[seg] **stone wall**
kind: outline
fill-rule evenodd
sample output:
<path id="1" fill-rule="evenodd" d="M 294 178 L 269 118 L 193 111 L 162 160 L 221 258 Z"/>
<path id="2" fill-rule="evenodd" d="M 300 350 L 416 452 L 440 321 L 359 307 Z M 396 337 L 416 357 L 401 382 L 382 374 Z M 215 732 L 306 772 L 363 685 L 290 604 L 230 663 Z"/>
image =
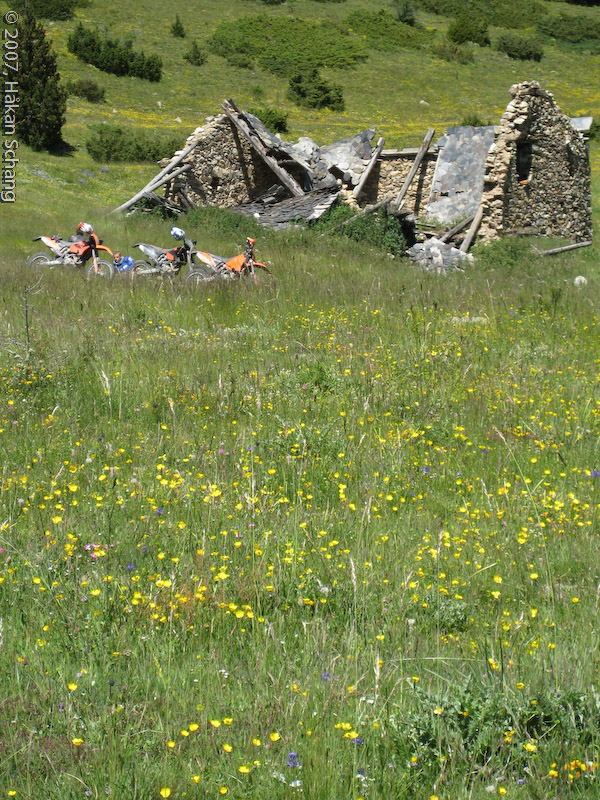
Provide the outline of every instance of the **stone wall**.
<path id="1" fill-rule="evenodd" d="M 415 156 L 392 152 L 382 154 L 372 171 L 366 183 L 364 192 L 360 198 L 360 205 L 369 205 L 390 196 L 395 198 L 401 189 L 410 170 L 413 165 Z M 421 215 L 429 198 L 437 155 L 435 151 L 430 151 L 423 159 L 406 195 L 403 208 L 407 209 L 416 215 Z"/>
<path id="2" fill-rule="evenodd" d="M 479 235 L 485 242 L 503 235 L 531 234 L 547 236 L 553 235 L 579 241 L 591 238 L 592 230 L 590 173 L 587 143 L 555 103 L 552 94 L 542 90 L 536 81 L 513 85 L 509 91 L 513 98 L 502 117 L 487 157 L 482 204 L 483 214 Z"/>
<path id="3" fill-rule="evenodd" d="M 185 147 L 198 139 L 197 147 L 181 162 L 192 164 L 192 168 L 174 180 L 167 189 L 165 198 L 181 206 L 178 196 L 181 190 L 193 205 L 213 205 L 226 208 L 233 208 L 256 198 L 280 181 L 253 149 L 238 133 L 225 115 L 207 118 L 204 125 L 196 129 L 187 140 Z"/>

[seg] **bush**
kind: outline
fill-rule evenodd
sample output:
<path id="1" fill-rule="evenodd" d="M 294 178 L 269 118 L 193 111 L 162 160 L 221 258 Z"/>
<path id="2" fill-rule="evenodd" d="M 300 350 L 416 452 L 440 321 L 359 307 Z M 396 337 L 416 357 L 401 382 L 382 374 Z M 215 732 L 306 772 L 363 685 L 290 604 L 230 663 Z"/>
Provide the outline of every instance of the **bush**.
<path id="1" fill-rule="evenodd" d="M 449 39 L 456 44 L 464 44 L 468 42 L 472 42 L 481 46 L 486 46 L 490 45 L 490 41 L 488 33 L 488 23 L 484 18 L 476 14 L 464 12 L 458 15 L 454 21 L 450 24 L 447 34 Z"/>
<path id="2" fill-rule="evenodd" d="M 589 6 L 600 6 L 600 0 L 566 0 L 567 3 L 578 5 Z"/>
<path id="3" fill-rule="evenodd" d="M 496 49 L 501 52 L 505 53 L 509 58 L 519 60 L 531 60 L 539 62 L 543 56 L 543 49 L 538 41 L 510 33 L 505 33 L 500 36 L 496 42 Z"/>
<path id="4" fill-rule="evenodd" d="M 26 5 L 35 17 L 40 19 L 59 20 L 64 20 L 69 19 L 73 16 L 75 7 L 84 3 L 73 0 L 18 0 L 12 4 L 19 12 L 24 13 Z"/>
<path id="5" fill-rule="evenodd" d="M 600 39 L 600 22 L 588 16 L 571 14 L 561 12 L 560 14 L 549 17 L 538 24 L 538 30 L 547 36 L 566 42 L 573 44 L 579 44 Z"/>
<path id="6" fill-rule="evenodd" d="M 290 78 L 287 96 L 298 105 L 310 108 L 327 108 L 337 111 L 343 111 L 345 106 L 341 87 L 337 85 L 328 85 L 316 68 L 308 71 L 298 73 Z"/>
<path id="7" fill-rule="evenodd" d="M 162 61 L 158 56 L 153 55 L 146 57 L 143 52 L 135 52 L 132 48 L 132 40 L 121 41 L 108 38 L 102 39 L 98 32 L 84 27 L 80 21 L 67 39 L 68 50 L 81 60 L 92 65 L 105 72 L 119 76 L 126 75 L 142 78 L 152 82 L 160 81 L 162 74 Z"/>
<path id="8" fill-rule="evenodd" d="M 205 52 L 199 47 L 196 41 L 193 41 L 191 45 L 190 50 L 186 52 L 182 57 L 191 64 L 195 66 L 199 66 L 203 65 L 206 61 L 207 56 Z"/>
<path id="9" fill-rule="evenodd" d="M 424 10 L 444 16 L 457 16 L 462 13 L 481 15 L 488 23 L 499 27 L 514 28 L 523 28 L 530 27 L 538 22 L 547 12 L 538 0 L 520 0 L 518 6 L 518 13 L 515 13 L 515 5 L 514 0 L 420 0 L 420 7 Z"/>
<path id="10" fill-rule="evenodd" d="M 65 86 L 67 93 L 70 95 L 81 97 L 93 103 L 100 103 L 105 101 L 105 89 L 99 86 L 96 82 L 89 79 L 79 79 L 77 80 L 68 80 Z"/>
<path id="11" fill-rule="evenodd" d="M 178 15 L 176 15 L 176 19 L 172 26 L 170 30 L 172 35 L 177 38 L 185 38 L 185 30 L 183 25 Z"/>
<path id="12" fill-rule="evenodd" d="M 263 124 L 271 131 L 277 133 L 285 133 L 288 131 L 288 127 L 287 123 L 288 115 L 276 109 L 269 107 L 263 107 L 265 108 L 248 109 L 249 112 L 260 119 Z"/>
<path id="13" fill-rule="evenodd" d="M 381 210 L 358 219 L 342 228 L 338 227 L 343 222 L 356 214 L 356 209 L 342 203 L 336 203 L 321 216 L 314 226 L 317 231 L 348 237 L 354 241 L 380 248 L 395 255 L 400 255 L 410 246 L 408 240 L 411 236 L 405 229 L 403 221 L 395 215 L 390 215 Z"/>
<path id="14" fill-rule="evenodd" d="M 90 127 L 92 133 L 86 141 L 86 148 L 91 157 L 96 161 L 105 163 L 110 162 L 155 162 L 172 155 L 174 151 L 180 147 L 180 138 L 172 136 L 160 136 L 153 134 L 146 134 L 135 129 L 112 125 L 99 124 Z"/>
<path id="15" fill-rule="evenodd" d="M 346 23 L 355 33 L 366 38 L 369 46 L 382 51 L 391 51 L 407 47 L 419 47 L 430 39 L 428 34 L 400 21 L 396 21 L 392 15 L 384 10 L 376 12 L 364 11 L 355 11 L 348 16 Z"/>
<path id="16" fill-rule="evenodd" d="M 465 64 L 473 62 L 474 58 L 474 53 L 473 48 L 469 43 L 460 45 L 453 42 L 446 37 L 443 37 L 433 45 L 432 54 L 436 57 L 445 61 L 454 61 L 461 64 Z"/>
<path id="17" fill-rule="evenodd" d="M 337 68 L 349 68 L 367 57 L 367 52 L 361 41 L 342 32 L 339 28 L 296 18 L 261 15 L 249 15 L 233 21 L 220 22 L 207 45 L 234 66 L 249 67 L 256 64 L 266 71 L 288 78 L 301 72 L 322 67 Z"/>
<path id="18" fill-rule="evenodd" d="M 392 7 L 396 21 L 400 22 L 413 27 L 417 25 L 416 8 L 411 0 L 392 0 Z"/>
<path id="19" fill-rule="evenodd" d="M 477 112 L 469 112 L 464 115 L 460 123 L 461 126 L 477 127 L 481 127 L 490 126 L 492 123 L 489 121 L 485 122 L 479 115 Z"/>

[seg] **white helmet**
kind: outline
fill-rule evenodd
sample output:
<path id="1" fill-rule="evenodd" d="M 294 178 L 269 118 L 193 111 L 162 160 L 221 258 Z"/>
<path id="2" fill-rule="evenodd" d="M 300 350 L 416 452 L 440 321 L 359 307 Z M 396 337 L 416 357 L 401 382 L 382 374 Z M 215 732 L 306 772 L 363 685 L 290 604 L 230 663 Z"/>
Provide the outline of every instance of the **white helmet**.
<path id="1" fill-rule="evenodd" d="M 84 222 L 80 222 L 77 228 L 77 232 L 84 234 L 92 234 L 94 231 L 92 225 L 88 223 Z"/>
<path id="2" fill-rule="evenodd" d="M 172 236 L 177 239 L 183 239 L 185 236 L 185 231 L 182 229 L 176 226 L 172 226 L 171 231 L 170 231 Z"/>

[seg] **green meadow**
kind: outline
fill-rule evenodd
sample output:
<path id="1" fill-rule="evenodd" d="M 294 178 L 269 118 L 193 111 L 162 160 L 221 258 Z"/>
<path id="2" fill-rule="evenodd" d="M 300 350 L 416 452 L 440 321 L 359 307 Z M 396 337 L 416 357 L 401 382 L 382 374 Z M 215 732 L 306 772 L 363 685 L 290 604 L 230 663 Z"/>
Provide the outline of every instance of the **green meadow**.
<path id="1" fill-rule="evenodd" d="M 72 20 L 47 25 L 64 79 L 92 78 L 107 90 L 104 105 L 70 97 L 64 136 L 74 149 L 63 157 L 19 148 L 17 201 L 0 207 L 0 796 L 23 800 L 160 799 L 454 800 L 600 797 L 599 537 L 600 533 L 600 279 L 598 244 L 549 258 L 538 253 L 558 240 L 510 239 L 474 249 L 475 262 L 447 276 L 421 272 L 409 261 L 363 243 L 313 230 L 267 231 L 242 217 L 212 209 L 196 210 L 176 220 L 205 250 L 233 255 L 250 234 L 274 275 L 269 284 L 213 283 L 191 290 L 183 280 L 88 282 L 79 271 L 37 271 L 25 264 L 38 234 L 71 233 L 80 218 L 92 222 L 108 246 L 133 255 L 136 241 L 168 245 L 171 221 L 152 214 L 109 215 L 159 170 L 153 163 L 94 163 L 84 148 L 90 125 L 107 121 L 186 136 L 228 96 L 243 106 L 267 105 L 289 112 L 289 140 L 305 134 L 324 144 L 375 124 L 390 146 L 417 145 L 429 126 L 441 131 L 470 112 L 495 122 L 503 111 L 511 83 L 535 77 L 570 115 L 600 115 L 597 53 L 546 40 L 541 63 L 515 62 L 489 48 L 476 48 L 472 63 L 441 62 L 429 49 L 375 51 L 351 70 L 325 69 L 323 74 L 344 87 L 345 112 L 302 111 L 285 98 L 286 80 L 258 69 L 233 68 L 210 51 L 205 65 L 193 67 L 180 56 L 194 37 L 202 48 L 222 20 L 263 13 L 338 23 L 366 2 L 325 3 L 301 0 L 273 7 L 247 0 L 160 3 L 89 1 Z M 103 74 L 70 56 L 65 40 L 78 19 L 164 58 L 164 78 L 157 84 Z M 592 140 L 593 210 L 599 212 L 600 147 Z M 450 19 L 417 11 L 433 40 L 442 35 Z M 598 9 L 543 2 L 549 12 L 600 16 Z M 177 11 L 188 34 L 182 41 L 168 33 Z"/>

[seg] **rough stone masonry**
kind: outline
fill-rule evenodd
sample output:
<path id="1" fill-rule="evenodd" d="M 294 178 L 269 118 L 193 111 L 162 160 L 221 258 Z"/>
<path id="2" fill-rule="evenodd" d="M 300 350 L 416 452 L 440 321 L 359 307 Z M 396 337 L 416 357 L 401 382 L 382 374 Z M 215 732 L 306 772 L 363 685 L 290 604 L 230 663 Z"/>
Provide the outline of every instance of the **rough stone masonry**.
<path id="1" fill-rule="evenodd" d="M 591 188 L 589 158 L 586 140 L 556 104 L 552 94 L 540 88 L 539 83 L 532 81 L 514 85 L 509 89 L 512 98 L 496 129 L 494 142 L 487 155 L 482 203 L 483 213 L 479 236 L 485 242 L 503 235 L 530 234 L 563 237 L 576 242 L 592 239 Z"/>

